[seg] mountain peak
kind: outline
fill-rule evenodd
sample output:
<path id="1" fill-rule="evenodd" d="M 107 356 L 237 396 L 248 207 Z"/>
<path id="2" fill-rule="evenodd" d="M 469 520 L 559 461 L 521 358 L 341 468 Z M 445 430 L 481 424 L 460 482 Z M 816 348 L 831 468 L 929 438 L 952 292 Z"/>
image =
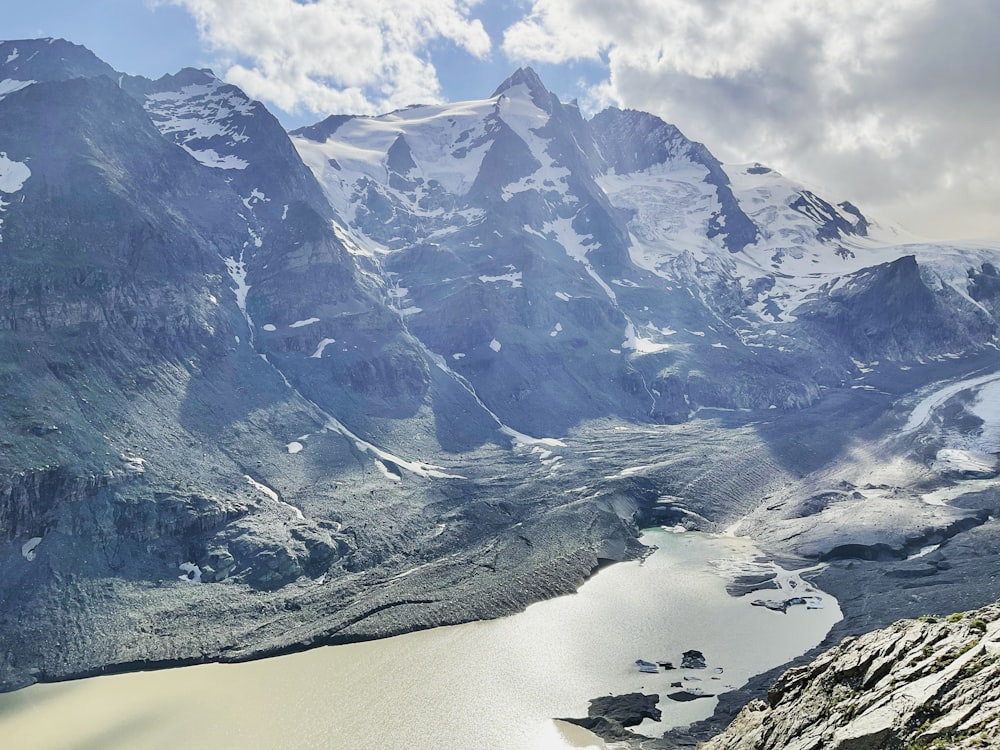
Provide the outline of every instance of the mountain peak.
<path id="1" fill-rule="evenodd" d="M 9 40 L 0 42 L 0 77 L 22 80 L 45 81 L 62 80 L 79 77 L 95 77 L 103 75 L 113 78 L 119 76 L 116 71 L 87 48 L 59 38 Z"/>
<path id="2" fill-rule="evenodd" d="M 520 67 L 511 75 L 493 92 L 492 97 L 497 97 L 521 85 L 526 88 L 533 102 L 538 106 L 548 111 L 550 107 L 549 103 L 552 96 L 536 72 L 530 67 Z"/>
<path id="3" fill-rule="evenodd" d="M 176 73 L 165 75 L 153 82 L 160 88 L 178 87 L 193 85 L 207 85 L 215 83 L 222 83 L 210 68 L 202 68 L 184 67 Z"/>

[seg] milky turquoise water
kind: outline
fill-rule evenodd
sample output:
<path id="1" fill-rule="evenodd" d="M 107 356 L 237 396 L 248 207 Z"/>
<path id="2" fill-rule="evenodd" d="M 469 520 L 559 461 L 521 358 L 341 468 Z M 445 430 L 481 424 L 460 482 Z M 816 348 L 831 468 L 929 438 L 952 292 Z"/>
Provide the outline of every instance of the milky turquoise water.
<path id="1" fill-rule="evenodd" d="M 283 748 L 448 750 L 452 748 L 515 748 L 519 750 L 603 747 L 592 735 L 552 721 L 555 716 L 585 716 L 589 698 L 638 690 L 661 693 L 664 721 L 657 726 L 647 721 L 640 730 L 652 734 L 710 715 L 715 699 L 676 703 L 664 697 L 684 674 L 701 679 L 687 683 L 714 693 L 789 660 L 817 644 L 841 615 L 834 599 L 824 595 L 824 609 L 791 608 L 786 615 L 750 605 L 750 597 L 735 598 L 726 594 L 724 570 L 739 569 L 759 554 L 748 540 L 702 534 L 647 531 L 642 540 L 660 548 L 642 563 L 624 563 L 602 570 L 575 594 L 539 603 L 509 618 L 435 629 L 373 642 L 332 647 L 240 665 L 208 665 L 36 686 L 0 697 L 0 736 L 4 747 L 101 749 L 210 748 Z M 635 658 L 679 661 L 681 651 L 699 649 L 722 674 L 708 670 L 641 674 L 634 667 Z"/>

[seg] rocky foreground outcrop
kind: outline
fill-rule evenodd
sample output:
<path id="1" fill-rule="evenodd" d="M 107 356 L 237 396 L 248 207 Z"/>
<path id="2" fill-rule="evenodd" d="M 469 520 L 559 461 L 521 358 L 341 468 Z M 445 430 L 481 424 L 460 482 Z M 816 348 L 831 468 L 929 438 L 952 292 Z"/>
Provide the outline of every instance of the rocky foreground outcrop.
<path id="1" fill-rule="evenodd" d="M 1000 603 L 947 618 L 924 617 L 918 620 L 902 620 L 885 629 L 847 640 L 807 665 L 788 670 L 768 693 L 767 700 L 754 700 L 745 707 L 725 732 L 699 747 L 705 750 L 876 750 L 884 748 L 1000 748 Z"/>

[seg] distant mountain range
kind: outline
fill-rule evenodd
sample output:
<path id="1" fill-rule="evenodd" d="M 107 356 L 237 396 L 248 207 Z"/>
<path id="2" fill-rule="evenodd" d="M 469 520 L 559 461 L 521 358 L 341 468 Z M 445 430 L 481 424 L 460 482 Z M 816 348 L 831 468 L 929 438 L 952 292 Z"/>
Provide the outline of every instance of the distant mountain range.
<path id="1" fill-rule="evenodd" d="M 897 430 L 907 399 L 931 382 L 997 366 L 1000 243 L 927 244 L 880 223 L 850 202 L 824 198 L 761 164 L 728 165 L 654 114 L 612 108 L 586 120 L 575 103 L 559 102 L 530 68 L 518 70 L 482 101 L 416 106 L 372 118 L 339 114 L 288 134 L 265 106 L 206 70 L 186 69 L 155 81 L 119 73 L 81 46 L 49 39 L 0 42 L 0 642 L 0 687 L 154 665 L 237 659 L 506 613 L 539 598 L 573 590 L 601 561 L 636 556 L 635 526 L 673 517 L 718 529 L 753 511 L 759 528 L 777 492 L 818 488 L 860 448 Z M 944 437 L 923 432 L 879 458 L 912 460 L 924 482 Z M 960 534 L 955 518 L 930 514 L 888 557 L 898 561 L 939 529 Z M 843 527 L 810 548 L 810 556 L 851 547 Z M 957 406 L 950 416 L 966 435 L 984 423 Z M 770 528 L 759 532 L 779 548 L 789 540 Z"/>

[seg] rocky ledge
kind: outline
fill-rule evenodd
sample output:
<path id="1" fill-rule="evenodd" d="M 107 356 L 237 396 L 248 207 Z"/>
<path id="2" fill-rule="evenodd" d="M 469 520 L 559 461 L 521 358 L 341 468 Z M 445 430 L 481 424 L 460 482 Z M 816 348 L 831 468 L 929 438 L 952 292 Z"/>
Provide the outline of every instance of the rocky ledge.
<path id="1" fill-rule="evenodd" d="M 751 701 L 723 733 L 701 746 L 702 750 L 877 750 L 881 748 L 956 748 L 995 747 L 1000 731 L 1000 603 L 946 618 L 926 617 L 916 620 L 902 620 L 885 629 L 844 641 L 807 665 L 787 670 L 768 693 L 767 700 Z"/>

